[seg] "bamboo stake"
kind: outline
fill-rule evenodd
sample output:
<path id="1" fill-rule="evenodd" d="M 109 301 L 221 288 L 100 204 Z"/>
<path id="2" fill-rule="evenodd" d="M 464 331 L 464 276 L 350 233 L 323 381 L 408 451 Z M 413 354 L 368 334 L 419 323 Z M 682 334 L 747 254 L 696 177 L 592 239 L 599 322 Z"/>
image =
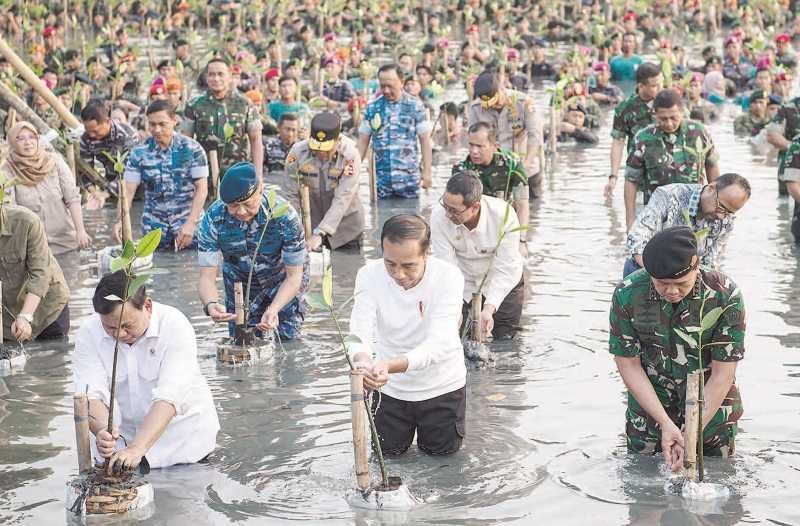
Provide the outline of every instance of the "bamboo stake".
<path id="1" fill-rule="evenodd" d="M 73 176 L 77 180 L 76 158 L 76 154 L 75 145 L 71 144 L 67 144 L 65 148 L 65 157 L 70 170 Z"/>
<path id="2" fill-rule="evenodd" d="M 2 312 L 4 308 L 2 305 L 2 281 L 0 281 L 0 348 L 2 348 L 4 344 L 4 328 L 2 318 Z"/>
<path id="3" fill-rule="evenodd" d="M 219 170 L 218 151 L 215 149 L 208 151 L 208 159 L 210 166 L 211 175 L 212 193 L 216 199 L 219 199 Z"/>
<path id="4" fill-rule="evenodd" d="M 235 324 L 240 327 L 245 324 L 245 318 L 244 299 L 243 286 L 241 282 L 234 282 L 234 307 L 236 319 Z"/>
<path id="5" fill-rule="evenodd" d="M 685 458 L 684 464 L 686 477 L 692 481 L 703 480 L 699 474 L 698 455 L 698 448 L 703 446 L 698 439 L 698 429 L 701 424 L 700 415 L 700 407 L 698 402 L 699 392 L 699 386 L 702 379 L 702 370 L 687 374 L 686 388 L 685 417 L 684 432 Z"/>
<path id="6" fill-rule="evenodd" d="M 364 401 L 363 373 L 352 369 L 350 375 L 351 399 L 351 416 L 355 467 L 357 486 L 361 491 L 365 491 L 369 489 L 370 482 L 366 430 L 366 409 Z"/>
<path id="7" fill-rule="evenodd" d="M 370 160 L 368 174 L 369 172 L 369 181 L 368 179 L 370 190 L 370 202 L 374 204 L 377 200 L 376 173 L 375 168 L 376 160 L 374 151 L 370 148 L 367 155 L 369 156 Z"/>
<path id="8" fill-rule="evenodd" d="M 444 136 L 444 142 L 446 146 L 450 146 L 450 134 L 448 116 L 447 112 L 442 111 L 441 117 L 442 119 L 442 125 Z"/>
<path id="9" fill-rule="evenodd" d="M 303 218 L 303 226 L 306 239 L 309 239 L 313 234 L 311 219 L 310 190 L 308 186 L 302 182 L 300 186 L 301 211 Z"/>
<path id="10" fill-rule="evenodd" d="M 118 178 L 118 204 L 122 228 L 122 245 L 129 241 L 133 241 L 132 234 L 132 230 L 129 209 L 128 211 L 126 195 L 127 191 L 124 179 L 121 174 Z"/>
<path id="11" fill-rule="evenodd" d="M 472 293 L 472 298 L 470 306 L 472 322 L 471 339 L 476 342 L 482 342 L 483 340 L 482 330 L 480 324 L 480 316 L 482 308 L 482 298 L 480 292 Z"/>
<path id="12" fill-rule="evenodd" d="M 88 399 L 87 394 L 74 394 L 73 401 L 76 441 L 76 449 L 78 457 L 78 463 L 79 473 L 83 474 L 91 470 L 92 464 L 89 436 L 88 409 Z"/>
<path id="13" fill-rule="evenodd" d="M 7 118 L 8 122 L 8 128 L 12 127 L 16 124 L 17 120 L 17 113 L 14 107 L 10 108 L 9 109 Z"/>
<path id="14" fill-rule="evenodd" d="M 558 123 L 558 110 L 554 106 L 550 106 L 550 130 L 548 140 L 550 153 L 554 156 L 557 151 L 557 145 Z"/>
<path id="15" fill-rule="evenodd" d="M 78 120 L 51 91 L 20 58 L 8 45 L 4 38 L 0 37 L 0 54 L 6 59 L 25 82 L 51 106 L 66 125 L 71 128 L 77 128 L 81 126 Z"/>

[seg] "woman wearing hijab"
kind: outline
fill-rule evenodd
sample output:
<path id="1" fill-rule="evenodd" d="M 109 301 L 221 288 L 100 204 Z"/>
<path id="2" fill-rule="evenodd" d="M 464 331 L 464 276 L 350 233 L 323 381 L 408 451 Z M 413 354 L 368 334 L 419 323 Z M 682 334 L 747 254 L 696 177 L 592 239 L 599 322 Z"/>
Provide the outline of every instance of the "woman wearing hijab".
<path id="1" fill-rule="evenodd" d="M 81 206 L 81 198 L 72 173 L 66 163 L 59 154 L 43 144 L 35 127 L 28 122 L 20 121 L 8 131 L 9 154 L 7 158 L 0 167 L 3 183 L 6 187 L 7 202 L 14 203 L 34 212 L 42 222 L 51 251 L 57 255 L 80 248 L 88 248 L 91 240 L 84 227 Z"/>

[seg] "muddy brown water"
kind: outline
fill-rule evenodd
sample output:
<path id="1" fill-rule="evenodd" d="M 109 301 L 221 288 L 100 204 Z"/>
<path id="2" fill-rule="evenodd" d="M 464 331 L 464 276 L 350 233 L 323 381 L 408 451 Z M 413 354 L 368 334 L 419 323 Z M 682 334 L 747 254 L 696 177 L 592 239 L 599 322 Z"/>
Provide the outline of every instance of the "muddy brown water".
<path id="1" fill-rule="evenodd" d="M 737 109 L 729 105 L 710 129 L 721 155 L 723 171 L 738 171 L 748 177 L 755 193 L 740 214 L 722 266 L 743 290 L 748 312 L 747 353 L 737 372 L 746 408 L 733 461 L 707 460 L 708 479 L 729 486 L 733 497 L 720 503 L 693 506 L 665 489 L 659 458 L 630 456 L 624 450 L 624 387 L 607 352 L 607 322 L 610 294 L 622 271 L 625 237 L 621 184 L 610 204 L 600 196 L 608 169 L 610 116 L 604 117 L 600 145 L 590 149 L 562 144 L 554 171 L 547 176 L 545 197 L 532 205 L 524 331 L 515 343 L 494 346 L 498 358 L 492 367 L 468 371 L 467 436 L 461 452 L 446 458 L 424 456 L 413 447 L 405 456 L 388 460 L 389 472 L 400 476 L 422 503 L 410 514 L 367 512 L 350 508 L 345 497 L 354 485 L 347 372 L 332 324 L 317 312 L 309 315 L 302 340 L 279 347 L 268 362 L 235 370 L 216 366 L 215 343 L 225 332 L 203 315 L 196 291 L 195 253 L 158 253 L 156 263 L 172 273 L 153 282 L 153 298 L 179 307 L 196 327 L 201 367 L 213 391 L 222 427 L 211 463 L 152 471 L 148 478 L 155 488 L 155 511 L 143 524 L 442 524 L 676 525 L 800 524 L 800 426 L 798 422 L 800 390 L 800 315 L 798 253 L 789 231 L 790 202 L 777 196 L 775 156 L 763 156 L 730 132 Z M 77 473 L 71 408 L 71 343 L 26 345 L 30 358 L 23 371 L 0 378 L 0 524 L 59 524 L 67 521 L 63 500 L 65 482 Z M 365 246 L 361 255 L 335 254 L 335 299 L 340 302 L 350 296 L 356 271 L 366 260 L 380 257 L 376 229 L 392 213 L 411 210 L 429 214 L 441 193 L 452 162 L 465 154 L 459 150 L 437 153 L 434 188 L 415 201 L 386 201 L 368 212 Z M 90 299 L 97 279 L 88 255 L 71 254 L 61 259 L 70 284 L 74 331 L 91 311 Z M 113 210 L 86 213 L 88 228 L 97 247 L 109 243 Z M 360 196 L 368 203 L 366 182 Z"/>

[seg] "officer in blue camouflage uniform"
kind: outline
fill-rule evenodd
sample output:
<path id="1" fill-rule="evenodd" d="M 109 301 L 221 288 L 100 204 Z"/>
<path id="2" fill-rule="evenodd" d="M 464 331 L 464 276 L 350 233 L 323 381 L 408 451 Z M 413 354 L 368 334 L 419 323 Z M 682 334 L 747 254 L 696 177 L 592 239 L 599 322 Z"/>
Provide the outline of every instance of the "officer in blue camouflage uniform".
<path id="1" fill-rule="evenodd" d="M 377 73 L 383 94 L 368 104 L 359 131 L 358 147 L 361 158 L 365 160 L 371 139 L 375 156 L 375 168 L 377 183 L 377 194 L 380 199 L 396 197 L 405 198 L 417 198 L 420 186 L 429 188 L 431 183 L 432 142 L 431 137 L 432 125 L 428 118 L 423 104 L 421 100 L 403 91 L 402 86 L 402 78 L 398 65 L 390 64 L 381 67 Z M 421 152 L 421 166 L 419 159 Z"/>
<path id="2" fill-rule="evenodd" d="M 139 184 L 144 184 L 144 208 L 142 218 L 143 235 L 159 227 L 162 232 L 159 249 L 180 249 L 193 247 L 195 230 L 203 211 L 203 205 L 206 199 L 209 168 L 205 152 L 198 142 L 175 131 L 177 117 L 171 102 L 160 99 L 150 104 L 145 110 L 151 137 L 131 151 L 123 176 L 126 184 L 126 206 L 129 210 Z M 120 239 L 121 223 L 117 222 L 114 228 L 115 236 Z"/>
<path id="3" fill-rule="evenodd" d="M 256 327 L 256 335 L 260 337 L 276 329 L 281 339 L 290 340 L 299 336 L 306 310 L 303 295 L 308 285 L 309 273 L 308 258 L 302 224 L 296 211 L 270 187 L 266 187 L 257 175 L 253 163 L 242 162 L 230 167 L 220 183 L 220 198 L 214 202 L 204 214 L 197 235 L 200 276 L 198 289 L 205 313 L 218 322 L 227 321 L 232 335 L 234 314 L 234 282 L 242 282 L 245 288 L 245 298 L 248 297 L 247 284 L 250 271 L 254 267 L 249 295 L 250 309 L 246 325 Z M 216 280 L 219 265 L 222 265 L 226 300 L 224 306 L 219 302 Z M 253 255 L 258 246 L 258 251 L 253 262 Z"/>

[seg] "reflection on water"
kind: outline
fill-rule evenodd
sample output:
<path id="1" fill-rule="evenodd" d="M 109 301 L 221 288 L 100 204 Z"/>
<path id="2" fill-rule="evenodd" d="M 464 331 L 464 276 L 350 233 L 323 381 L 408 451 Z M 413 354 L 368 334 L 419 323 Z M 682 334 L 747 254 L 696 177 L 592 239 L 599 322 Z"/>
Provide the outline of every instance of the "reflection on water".
<path id="1" fill-rule="evenodd" d="M 732 462 L 708 461 L 708 478 L 731 487 L 732 497 L 715 507 L 695 508 L 667 489 L 657 457 L 629 457 L 624 451 L 624 389 L 606 349 L 608 300 L 623 267 L 624 219 L 621 183 L 611 204 L 600 197 L 608 167 L 609 119 L 604 119 L 600 145 L 592 150 L 563 144 L 553 170 L 546 178 L 544 199 L 532 203 L 527 301 L 520 340 L 495 347 L 498 359 L 487 368 L 469 370 L 467 436 L 462 450 L 452 457 L 428 457 L 413 449 L 405 456 L 388 460 L 390 474 L 399 475 L 423 504 L 408 514 L 381 514 L 350 509 L 345 499 L 353 484 L 348 381 L 334 326 L 319 312 L 308 315 L 305 339 L 278 348 L 271 359 L 254 367 L 233 369 L 216 366 L 214 344 L 226 332 L 203 316 L 196 294 L 194 253 L 159 253 L 157 263 L 172 273 L 156 277 L 153 296 L 186 312 L 198 333 L 201 366 L 216 399 L 222 426 L 218 449 L 209 464 L 154 471 L 148 476 L 156 491 L 156 512 L 147 524 L 286 523 L 299 520 L 330 524 L 540 524 L 725 525 L 746 522 L 800 523 L 800 508 L 794 504 L 800 479 L 800 428 L 796 425 L 800 370 L 800 317 L 798 252 L 789 235 L 789 202 L 777 196 L 774 157 L 766 157 L 730 133 L 735 112 L 728 107 L 710 129 L 722 156 L 722 171 L 737 171 L 748 176 L 755 192 L 737 222 L 723 267 L 743 290 L 749 312 L 746 356 L 738 375 L 746 410 L 737 444 L 738 455 Z M 0 523 L 47 524 L 62 522 L 64 482 L 76 472 L 71 406 L 69 344 L 28 345 L 31 356 L 23 372 L 0 379 Z M 380 257 L 376 229 L 390 214 L 409 210 L 428 216 L 442 191 L 451 163 L 465 155 L 463 148 L 435 154 L 434 187 L 417 201 L 389 201 L 368 212 L 364 255 L 336 254 L 334 264 L 336 302 L 343 303 L 351 293 L 356 270 L 368 259 Z M 89 313 L 91 296 L 96 280 L 89 257 L 75 254 L 61 258 L 72 292 L 71 309 L 76 328 Z M 87 213 L 88 228 L 100 247 L 108 242 L 113 211 Z M 368 203 L 366 182 L 360 196 Z"/>

